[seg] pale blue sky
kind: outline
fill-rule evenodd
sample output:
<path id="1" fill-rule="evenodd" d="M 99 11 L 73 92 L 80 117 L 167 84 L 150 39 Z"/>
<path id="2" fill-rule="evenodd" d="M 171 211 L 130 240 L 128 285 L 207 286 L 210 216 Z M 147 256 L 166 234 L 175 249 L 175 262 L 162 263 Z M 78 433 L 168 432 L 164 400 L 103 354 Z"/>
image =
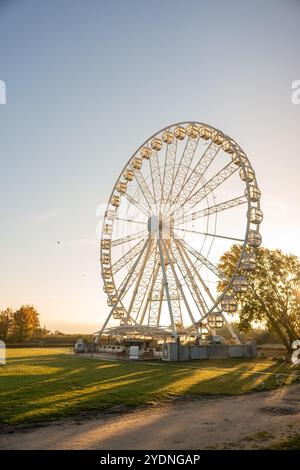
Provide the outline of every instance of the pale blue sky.
<path id="1" fill-rule="evenodd" d="M 84 322 L 86 331 L 93 330 L 103 319 L 108 311 L 102 291 L 96 237 L 96 207 L 107 200 L 117 176 L 128 158 L 140 143 L 157 130 L 175 121 L 196 120 L 212 124 L 235 138 L 249 155 L 263 193 L 262 206 L 265 216 L 262 231 L 265 246 L 278 247 L 300 255 L 299 190 L 300 159 L 299 144 L 300 107 L 291 103 L 291 82 L 300 78 L 300 2 L 295 0 L 217 1 L 151 1 L 113 0 L 109 2 L 90 0 L 0 0 L 0 77 L 7 85 L 7 105 L 0 105 L 1 212 L 0 231 L 1 273 L 0 308 L 28 303 L 34 303 L 41 313 L 41 320 L 49 327 L 77 331 Z"/>

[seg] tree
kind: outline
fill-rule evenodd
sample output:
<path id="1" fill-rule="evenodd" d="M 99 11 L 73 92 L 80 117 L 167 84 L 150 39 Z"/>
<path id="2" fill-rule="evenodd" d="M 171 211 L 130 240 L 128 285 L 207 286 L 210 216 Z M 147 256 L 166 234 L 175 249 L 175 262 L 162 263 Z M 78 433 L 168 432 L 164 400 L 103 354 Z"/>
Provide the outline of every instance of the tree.
<path id="1" fill-rule="evenodd" d="M 31 340 L 36 332 L 40 327 L 39 318 L 39 314 L 33 306 L 29 305 L 22 305 L 18 310 L 13 313 L 13 336 L 17 341 L 21 342 Z"/>
<path id="2" fill-rule="evenodd" d="M 262 323 L 281 340 L 289 353 L 292 351 L 291 346 L 293 341 L 300 338 L 300 261 L 297 256 L 289 254 L 284 254 L 280 249 L 272 250 L 261 247 L 256 251 L 256 267 L 255 271 L 251 272 L 246 276 L 248 283 L 248 291 L 242 294 L 236 294 L 237 299 L 239 300 L 241 309 L 239 313 L 239 329 L 244 332 L 248 332 L 254 322 Z M 233 274 L 242 249 L 240 245 L 233 245 L 221 258 L 219 265 L 219 269 L 225 274 L 225 280 L 218 283 L 218 290 L 222 291 L 229 279 Z M 239 270 L 238 274 L 243 276 L 243 272 Z"/>
<path id="3" fill-rule="evenodd" d="M 0 312 L 0 339 L 6 342 L 11 334 L 13 321 L 13 312 L 11 308 L 7 308 L 6 310 Z"/>

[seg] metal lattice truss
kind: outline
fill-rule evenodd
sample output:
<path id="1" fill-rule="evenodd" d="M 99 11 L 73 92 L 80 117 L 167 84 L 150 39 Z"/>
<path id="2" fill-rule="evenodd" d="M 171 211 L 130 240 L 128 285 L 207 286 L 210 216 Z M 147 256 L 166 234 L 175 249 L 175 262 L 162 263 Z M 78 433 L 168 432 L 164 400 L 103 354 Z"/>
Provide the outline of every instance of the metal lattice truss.
<path id="1" fill-rule="evenodd" d="M 255 267 L 255 250 L 261 241 L 259 226 L 263 216 L 260 207 L 260 195 L 254 171 L 246 155 L 234 140 L 215 128 L 201 123 L 186 122 L 173 125 L 160 131 L 147 140 L 129 160 L 117 181 L 110 197 L 105 215 L 101 240 L 101 263 L 104 288 L 111 309 L 97 337 L 110 330 L 108 325 L 111 320 L 120 334 L 141 334 L 164 337 L 170 335 L 192 334 L 201 335 L 203 327 L 212 332 L 223 323 L 227 325 L 236 341 L 238 341 L 225 314 L 236 312 L 237 305 L 234 294 L 243 291 L 247 287 L 246 274 Z M 234 243 L 239 243 L 243 248 L 233 276 L 220 294 L 216 288 L 220 281 L 225 282 L 225 278 L 218 266 L 220 257 Z M 240 275 L 241 267 L 245 276 Z"/>

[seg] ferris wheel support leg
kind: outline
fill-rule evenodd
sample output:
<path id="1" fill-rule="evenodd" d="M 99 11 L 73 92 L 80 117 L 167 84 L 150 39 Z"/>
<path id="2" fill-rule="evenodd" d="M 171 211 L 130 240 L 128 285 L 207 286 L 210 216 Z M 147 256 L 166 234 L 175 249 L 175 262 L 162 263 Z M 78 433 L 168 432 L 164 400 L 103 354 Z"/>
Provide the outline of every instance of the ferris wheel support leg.
<path id="1" fill-rule="evenodd" d="M 151 284 L 146 301 L 141 317 L 139 322 L 137 322 L 141 325 L 142 325 L 148 308 L 150 303 L 152 294 L 157 277 L 159 269 L 159 265 L 158 263 L 154 273 L 153 274 Z"/>
<path id="2" fill-rule="evenodd" d="M 164 242 L 162 242 L 170 265 L 176 282 L 178 288 L 181 294 L 188 312 L 191 320 L 193 323 L 194 325 L 195 321 L 189 305 L 186 298 L 183 290 L 182 285 L 181 285 L 174 267 L 174 263 L 173 263 L 169 254 L 167 250 L 166 246 Z"/>
<path id="3" fill-rule="evenodd" d="M 203 309 L 204 312 L 204 307 L 203 302 L 198 291 L 197 287 L 191 272 L 187 264 L 185 259 L 182 254 L 181 251 L 176 242 L 176 239 L 174 239 L 176 249 L 180 256 L 180 258 L 182 262 L 182 267 L 184 268 L 184 272 L 182 269 L 177 259 L 177 263 L 180 270 L 185 280 L 187 275 L 189 279 L 189 284 L 187 283 L 188 286 L 191 294 L 195 302 L 197 308 L 201 316 L 203 314 L 200 308 L 200 304 Z M 190 312 L 189 311 L 190 318 L 194 326 L 197 327 L 197 322 L 195 321 L 194 316 L 190 314 Z M 196 296 L 197 300 L 197 302 L 195 301 L 195 297 L 193 296 Z"/>
<path id="4" fill-rule="evenodd" d="M 129 276 L 128 277 L 124 285 L 122 290 L 121 290 L 115 303 L 109 314 L 106 319 L 101 329 L 95 339 L 95 343 L 97 344 L 103 333 L 103 332 L 112 316 L 125 291 L 131 277 L 141 258 L 149 241 L 149 239 L 147 239 L 136 261 L 135 262 L 131 271 L 131 275 Z"/>
<path id="5" fill-rule="evenodd" d="M 144 272 L 145 268 L 146 265 L 150 255 L 151 255 L 151 251 L 153 244 L 152 245 L 152 240 L 150 239 L 147 251 L 145 258 L 143 262 L 143 266 L 141 268 L 136 284 L 131 300 L 128 310 L 128 312 L 126 320 L 130 320 L 129 319 L 131 315 L 132 308 L 134 304 L 140 285 Z"/>
<path id="6" fill-rule="evenodd" d="M 170 316 L 171 324 L 172 329 L 174 334 L 176 334 L 176 326 L 174 320 L 171 301 L 170 296 L 168 282 L 168 280 L 165 268 L 165 262 L 161 244 L 162 240 L 161 237 L 161 233 L 157 239 L 157 244 L 159 252 L 160 257 L 160 261 L 163 275 L 163 279 L 164 287 L 167 299 L 168 307 Z"/>

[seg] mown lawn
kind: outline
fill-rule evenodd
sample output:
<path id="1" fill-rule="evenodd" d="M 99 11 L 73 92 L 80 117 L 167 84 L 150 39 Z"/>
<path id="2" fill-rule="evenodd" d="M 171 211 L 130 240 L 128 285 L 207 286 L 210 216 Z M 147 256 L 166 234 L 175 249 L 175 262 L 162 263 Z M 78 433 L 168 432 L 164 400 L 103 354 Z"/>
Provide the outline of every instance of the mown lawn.
<path id="1" fill-rule="evenodd" d="M 257 359 L 247 360 L 236 359 L 224 360 L 205 360 L 186 363 L 138 363 L 101 361 L 72 355 L 62 348 L 28 349 L 8 349 L 7 366 L 0 366 L 0 424 L 11 424 L 49 420 L 72 415 L 85 411 L 90 412 L 108 409 L 116 405 L 135 406 L 143 404 L 155 404 L 163 400 L 187 396 L 212 395 L 234 395 L 246 393 L 260 389 L 271 389 L 276 387 L 276 373 L 288 374 L 287 383 L 294 381 L 295 377 L 290 375 L 296 369 L 286 364 Z M 263 372 L 270 375 L 259 375 Z"/>

